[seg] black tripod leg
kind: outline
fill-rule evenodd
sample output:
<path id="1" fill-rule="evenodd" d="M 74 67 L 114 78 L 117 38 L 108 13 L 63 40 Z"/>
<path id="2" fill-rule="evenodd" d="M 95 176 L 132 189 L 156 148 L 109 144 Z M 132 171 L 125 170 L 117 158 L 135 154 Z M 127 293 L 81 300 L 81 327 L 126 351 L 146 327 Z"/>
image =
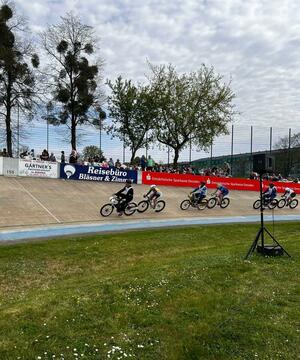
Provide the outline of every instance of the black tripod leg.
<path id="1" fill-rule="evenodd" d="M 261 227 L 257 234 L 255 238 L 246 255 L 244 259 L 245 260 L 247 260 L 249 256 L 253 253 L 257 245 L 259 239 L 263 230 Z"/>
<path id="2" fill-rule="evenodd" d="M 264 228 L 264 229 L 267 233 L 277 245 L 281 247 L 288 257 L 292 257 L 291 256 L 283 247 L 275 238 L 269 231 L 267 228 Z"/>

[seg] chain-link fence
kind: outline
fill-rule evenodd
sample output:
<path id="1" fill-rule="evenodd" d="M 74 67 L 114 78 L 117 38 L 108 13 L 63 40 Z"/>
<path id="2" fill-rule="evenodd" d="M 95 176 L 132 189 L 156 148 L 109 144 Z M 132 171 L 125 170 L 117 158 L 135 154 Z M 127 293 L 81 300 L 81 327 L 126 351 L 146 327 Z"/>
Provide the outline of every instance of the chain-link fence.
<path id="1" fill-rule="evenodd" d="M 233 166 L 238 154 L 251 155 L 254 153 L 261 151 L 272 153 L 276 153 L 277 149 L 284 148 L 285 153 L 291 155 L 291 150 L 299 145 L 294 140 L 294 134 L 300 133 L 300 129 L 293 128 L 265 127 L 261 126 L 231 125 L 227 135 L 216 136 L 213 142 L 209 148 L 204 150 L 197 149 L 190 142 L 180 153 L 179 162 L 187 164 L 197 164 L 197 160 L 202 159 L 210 166 L 214 165 L 217 158 L 222 162 L 222 157 Z M 70 129 L 65 125 L 57 126 L 51 125 L 42 119 L 41 122 L 33 121 L 29 123 L 18 118 L 13 127 L 13 153 L 16 158 L 25 150 L 29 150 L 33 149 L 37 159 L 44 149 L 55 155 L 58 161 L 60 156 L 62 149 L 65 153 L 67 158 L 71 150 L 70 141 Z M 92 126 L 77 127 L 77 149 L 80 155 L 86 146 L 94 145 L 101 149 L 107 159 L 112 158 L 114 162 L 118 159 L 124 163 L 128 163 L 131 158 L 131 153 L 129 148 L 125 147 L 120 139 L 112 137 L 102 129 L 98 129 Z M 172 149 L 162 145 L 157 142 L 147 144 L 146 148 L 138 150 L 136 156 L 140 157 L 143 155 L 152 157 L 156 163 L 172 165 L 174 154 Z M 1 148 L 6 148 L 5 128 L 3 124 L 0 127 L 0 144 Z M 286 160 L 291 161 L 287 155 Z M 293 163 L 289 165 L 292 167 Z"/>

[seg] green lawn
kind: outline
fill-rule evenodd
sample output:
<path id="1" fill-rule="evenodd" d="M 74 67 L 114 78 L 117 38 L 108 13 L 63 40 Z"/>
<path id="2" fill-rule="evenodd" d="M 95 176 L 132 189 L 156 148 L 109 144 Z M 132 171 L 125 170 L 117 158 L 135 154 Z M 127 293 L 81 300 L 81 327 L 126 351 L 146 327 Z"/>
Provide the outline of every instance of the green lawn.
<path id="1" fill-rule="evenodd" d="M 276 226 L 276 237 L 294 258 L 263 258 L 256 255 L 249 261 L 242 260 L 256 233 L 258 225 L 234 225 L 179 228 L 62 239 L 34 243 L 0 246 L 0 359 L 159 359 L 300 359 L 300 224 L 290 223 Z"/>

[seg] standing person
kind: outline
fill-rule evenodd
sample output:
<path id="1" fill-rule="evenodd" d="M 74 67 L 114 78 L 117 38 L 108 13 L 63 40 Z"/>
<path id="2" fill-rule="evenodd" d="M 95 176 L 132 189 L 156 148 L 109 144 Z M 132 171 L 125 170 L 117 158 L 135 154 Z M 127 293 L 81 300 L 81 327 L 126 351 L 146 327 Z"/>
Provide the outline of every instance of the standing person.
<path id="1" fill-rule="evenodd" d="M 118 168 L 122 167 L 121 166 L 121 163 L 119 159 L 118 158 L 115 164 L 115 167 Z"/>
<path id="2" fill-rule="evenodd" d="M 56 162 L 56 158 L 53 152 L 52 154 L 51 152 L 49 160 L 52 162 Z"/>
<path id="3" fill-rule="evenodd" d="M 148 156 L 147 165 L 147 169 L 148 171 L 152 171 L 155 164 L 153 159 L 152 159 L 150 155 Z"/>
<path id="4" fill-rule="evenodd" d="M 145 171 L 147 164 L 147 160 L 145 156 L 143 154 L 140 160 L 140 164 L 142 171 Z"/>
<path id="5" fill-rule="evenodd" d="M 69 163 L 77 163 L 77 153 L 75 149 L 74 148 L 71 152 L 69 159 Z"/>
<path id="6" fill-rule="evenodd" d="M 132 185 L 132 181 L 129 179 L 127 179 L 126 182 L 125 187 L 120 190 L 116 193 L 114 194 L 120 199 L 121 199 L 117 207 L 118 216 L 122 216 L 124 212 L 125 208 L 126 208 L 130 201 L 132 201 L 134 195 L 134 191 Z"/>
<path id="7" fill-rule="evenodd" d="M 61 163 L 65 163 L 65 155 L 64 151 L 61 151 Z"/>
<path id="8" fill-rule="evenodd" d="M 108 162 L 109 167 L 114 167 L 114 162 L 112 158 L 110 158 Z"/>

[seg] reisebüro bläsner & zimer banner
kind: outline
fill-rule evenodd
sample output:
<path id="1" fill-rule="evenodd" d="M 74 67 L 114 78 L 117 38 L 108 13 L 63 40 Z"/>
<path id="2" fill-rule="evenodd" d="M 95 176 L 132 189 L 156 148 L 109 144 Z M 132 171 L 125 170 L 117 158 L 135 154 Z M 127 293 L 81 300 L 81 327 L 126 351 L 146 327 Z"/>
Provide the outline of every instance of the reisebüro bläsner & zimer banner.
<path id="1" fill-rule="evenodd" d="M 90 165 L 66 164 L 60 164 L 60 178 L 74 180 L 94 181 L 105 182 L 124 182 L 128 179 L 131 179 L 133 183 L 137 183 L 137 171 L 133 170 L 121 169 L 113 167 L 107 168 L 103 168 L 98 166 Z"/>

